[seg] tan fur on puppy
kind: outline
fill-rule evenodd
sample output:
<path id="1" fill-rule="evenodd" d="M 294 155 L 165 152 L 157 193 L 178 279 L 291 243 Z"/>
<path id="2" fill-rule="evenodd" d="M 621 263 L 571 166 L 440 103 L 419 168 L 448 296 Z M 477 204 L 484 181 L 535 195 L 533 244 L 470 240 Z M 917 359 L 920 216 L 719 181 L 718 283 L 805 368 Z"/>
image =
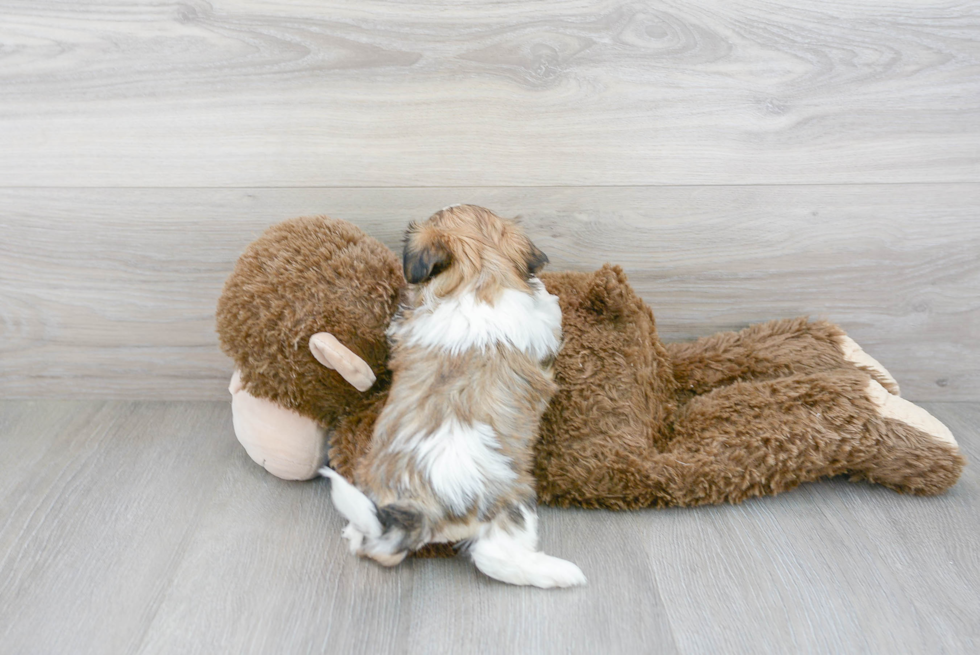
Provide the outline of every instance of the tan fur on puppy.
<path id="1" fill-rule="evenodd" d="M 545 266 L 548 259 L 522 232 L 514 222 L 501 219 L 485 208 L 469 205 L 458 205 L 439 211 L 425 222 L 411 225 L 406 235 L 403 263 L 408 283 L 416 284 L 431 280 L 426 289 L 437 299 L 460 291 L 464 285 L 475 290 L 479 300 L 492 305 L 504 289 L 515 289 L 530 293 L 529 278 Z"/>
<path id="2" fill-rule="evenodd" d="M 515 224 L 478 207 L 458 206 L 439 212 L 424 223 L 411 225 L 406 236 L 403 264 L 410 285 L 389 330 L 393 379 L 389 398 L 375 426 L 370 448 L 357 467 L 354 480 L 376 507 L 377 522 L 354 513 L 345 534 L 356 552 L 390 566 L 427 543 L 463 540 L 470 542 L 469 553 L 482 572 L 506 582 L 547 587 L 580 584 L 585 579 L 575 565 L 538 553 L 532 455 L 541 417 L 556 389 L 550 369 L 561 343 L 561 315 L 558 302 L 533 275 L 548 261 Z M 357 494 L 341 484 L 333 494 Z M 356 499 L 344 507 L 358 506 Z"/>

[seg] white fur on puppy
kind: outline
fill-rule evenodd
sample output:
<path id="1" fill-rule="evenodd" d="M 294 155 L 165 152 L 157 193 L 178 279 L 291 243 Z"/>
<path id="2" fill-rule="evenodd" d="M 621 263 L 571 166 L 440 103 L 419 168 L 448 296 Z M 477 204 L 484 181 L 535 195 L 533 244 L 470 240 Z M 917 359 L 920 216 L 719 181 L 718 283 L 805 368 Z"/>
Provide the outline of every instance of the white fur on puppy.
<path id="1" fill-rule="evenodd" d="M 521 507 L 524 518 L 524 528 L 520 530 L 506 529 L 493 523 L 484 527 L 479 537 L 474 542 L 470 550 L 470 554 L 477 568 L 488 576 L 506 583 L 518 585 L 531 585 L 544 588 L 567 587 L 585 585 L 587 581 L 581 570 L 574 563 L 547 555 L 537 550 L 537 516 L 533 509 Z"/>
<path id="2" fill-rule="evenodd" d="M 322 467 L 319 473 L 331 480 L 331 499 L 334 506 L 350 523 L 361 535 L 376 538 L 380 537 L 383 531 L 382 526 L 377 517 L 375 504 L 364 494 L 335 471 L 327 467 Z"/>
<path id="3" fill-rule="evenodd" d="M 463 515 L 474 502 L 482 499 L 481 492 L 490 482 L 508 486 L 517 478 L 510 466 L 510 460 L 499 451 L 492 426 L 478 422 L 472 425 L 463 424 L 451 418 L 430 435 L 419 435 L 398 441 L 398 449 L 411 451 L 419 468 L 427 478 L 437 496 L 457 514 Z"/>
<path id="4" fill-rule="evenodd" d="M 528 282 L 533 294 L 514 289 L 504 289 L 499 299 L 493 305 L 480 301 L 474 291 L 466 291 L 457 296 L 439 300 L 427 298 L 425 303 L 416 311 L 412 321 L 392 324 L 388 335 L 409 345 L 443 348 L 454 355 L 471 348 L 482 349 L 498 344 L 506 344 L 540 360 L 556 353 L 560 346 L 561 312 L 556 296 L 549 294 L 540 280 L 533 278 Z"/>

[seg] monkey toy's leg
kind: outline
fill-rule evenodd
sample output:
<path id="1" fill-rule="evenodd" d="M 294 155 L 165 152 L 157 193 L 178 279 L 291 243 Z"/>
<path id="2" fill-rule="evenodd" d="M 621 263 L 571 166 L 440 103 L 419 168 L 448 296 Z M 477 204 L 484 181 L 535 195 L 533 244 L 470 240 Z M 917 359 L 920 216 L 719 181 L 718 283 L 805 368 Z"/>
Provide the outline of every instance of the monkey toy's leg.
<path id="1" fill-rule="evenodd" d="M 837 326 L 826 321 L 809 321 L 805 318 L 770 321 L 735 332 L 719 333 L 687 343 L 671 343 L 666 345 L 680 392 L 690 395 L 699 395 L 734 382 L 772 379 L 789 375 L 852 367 L 865 371 L 891 393 L 899 395 L 899 385 L 883 366 L 867 354 Z"/>
<path id="2" fill-rule="evenodd" d="M 679 465 L 674 470 L 685 480 L 675 488 L 675 500 L 682 505 L 729 501 L 736 502 L 751 496 L 773 494 L 819 478 L 847 473 L 911 494 L 937 494 L 956 483 L 965 462 L 949 429 L 922 408 L 887 392 L 881 384 L 862 371 L 851 367 L 754 382 L 738 382 L 696 397 L 681 407 L 674 423 L 674 438 L 669 451 Z"/>
<path id="3" fill-rule="evenodd" d="M 553 504 L 624 509 L 652 506 L 687 506 L 741 501 L 749 497 L 774 494 L 823 477 L 846 474 L 876 482 L 910 494 L 937 494 L 956 483 L 965 462 L 949 430 L 928 412 L 892 394 L 864 372 L 850 367 L 752 382 L 738 382 L 690 399 L 679 407 L 672 424 L 673 438 L 663 453 L 639 440 L 606 440 L 604 444 L 580 442 L 566 452 L 552 452 L 547 462 L 550 484 L 539 491 L 542 500 Z"/>

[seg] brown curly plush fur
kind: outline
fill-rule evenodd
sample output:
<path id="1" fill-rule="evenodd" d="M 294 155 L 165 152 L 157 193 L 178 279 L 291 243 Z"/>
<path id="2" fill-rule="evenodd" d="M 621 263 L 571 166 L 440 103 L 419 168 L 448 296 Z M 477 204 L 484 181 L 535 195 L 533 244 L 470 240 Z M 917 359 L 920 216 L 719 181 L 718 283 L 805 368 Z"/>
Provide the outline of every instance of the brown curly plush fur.
<path id="1" fill-rule="evenodd" d="M 661 344 L 652 312 L 630 287 L 621 268 L 608 265 L 593 273 L 544 273 L 540 277 L 561 302 L 565 343 L 554 364 L 559 389 L 543 419 L 534 472 L 541 503 L 622 509 L 738 502 L 750 497 L 778 493 L 821 477 L 846 474 L 913 494 L 939 494 L 957 481 L 965 461 L 956 446 L 937 440 L 904 423 L 880 416 L 867 389 L 875 373 L 846 361 L 838 340 L 845 333 L 833 324 L 796 319 L 776 321 L 683 344 Z M 349 480 L 370 442 L 373 424 L 385 400 L 390 383 L 384 334 L 404 280 L 395 254 L 346 222 L 321 217 L 293 220 L 272 228 L 246 251 L 226 285 L 218 307 L 218 329 L 223 348 L 237 363 L 249 392 L 294 409 L 330 429 L 330 464 Z M 305 344 L 318 331 L 329 331 L 371 365 L 379 381 L 363 395 L 314 360 Z M 447 548 L 422 554 L 451 554 Z"/>
<path id="2" fill-rule="evenodd" d="M 317 217 L 293 219 L 271 227 L 242 254 L 225 285 L 217 307 L 216 320 L 223 350 L 236 362 L 246 389 L 254 396 L 270 399 L 328 427 L 372 404 L 376 395 L 386 395 L 389 375 L 386 365 L 389 349 L 385 333 L 405 283 L 399 259 L 390 250 L 349 223 Z M 308 347 L 309 338 L 317 332 L 329 332 L 370 364 L 379 381 L 366 395 L 357 391 L 336 372 L 317 363 Z"/>
<path id="3" fill-rule="evenodd" d="M 833 323 L 795 319 L 774 321 L 688 343 L 664 345 L 658 341 L 653 314 L 629 286 L 621 268 L 608 266 L 592 274 L 559 273 L 541 275 L 549 290 L 561 299 L 565 345 L 554 366 L 559 390 L 543 420 L 535 474 L 542 503 L 623 509 L 738 502 L 753 496 L 774 494 L 823 477 L 848 474 L 912 493 L 939 493 L 955 483 L 965 463 L 957 448 L 938 442 L 902 423 L 881 418 L 867 392 L 869 377 L 878 377 L 846 361 L 837 340 L 845 333 Z"/>

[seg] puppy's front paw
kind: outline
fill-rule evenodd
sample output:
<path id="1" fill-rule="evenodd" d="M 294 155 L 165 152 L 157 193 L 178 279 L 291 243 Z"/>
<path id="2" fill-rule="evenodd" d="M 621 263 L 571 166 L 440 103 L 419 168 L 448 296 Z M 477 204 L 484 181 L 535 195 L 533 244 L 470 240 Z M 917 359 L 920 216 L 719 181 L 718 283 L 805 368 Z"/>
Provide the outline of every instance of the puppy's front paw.
<path id="1" fill-rule="evenodd" d="M 542 554 L 541 559 L 533 577 L 529 580 L 530 584 L 541 588 L 568 587 L 585 585 L 588 581 L 578 566 L 571 562 Z"/>
<path id="2" fill-rule="evenodd" d="M 348 541 L 348 546 L 351 553 L 355 555 L 360 555 L 365 537 L 362 533 L 355 528 L 352 523 L 348 523 L 346 527 L 342 531 L 342 537 Z"/>

